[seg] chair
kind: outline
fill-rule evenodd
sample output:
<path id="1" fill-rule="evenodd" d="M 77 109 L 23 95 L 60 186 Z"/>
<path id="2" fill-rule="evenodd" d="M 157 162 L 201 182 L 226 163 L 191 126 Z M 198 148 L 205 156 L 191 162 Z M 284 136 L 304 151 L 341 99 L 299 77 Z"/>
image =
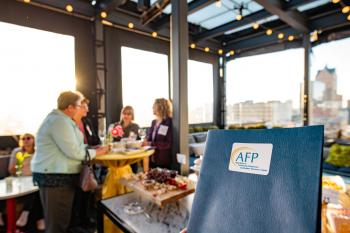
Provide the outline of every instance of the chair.
<path id="1" fill-rule="evenodd" d="M 8 166 L 10 159 L 10 155 L 4 155 L 0 156 L 0 179 L 2 179 L 8 176 L 9 176 L 8 170 Z"/>

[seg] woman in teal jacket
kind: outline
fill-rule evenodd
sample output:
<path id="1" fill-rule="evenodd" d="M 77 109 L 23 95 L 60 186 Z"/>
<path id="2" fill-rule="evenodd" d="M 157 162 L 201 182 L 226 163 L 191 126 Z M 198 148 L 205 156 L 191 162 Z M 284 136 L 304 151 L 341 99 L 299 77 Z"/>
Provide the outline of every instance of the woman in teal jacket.
<path id="1" fill-rule="evenodd" d="M 40 195 L 43 205 L 45 219 L 46 231 L 52 233 L 66 233 L 69 225 L 71 215 L 72 205 L 81 168 L 81 162 L 85 159 L 86 147 L 84 143 L 83 136 L 76 124 L 72 119 L 80 107 L 83 96 L 73 92 L 68 91 L 60 94 L 57 101 L 57 109 L 53 110 L 44 120 L 38 131 L 36 142 L 37 147 L 31 165 L 34 183 L 39 185 Z M 91 158 L 107 153 L 108 147 L 100 147 L 95 150 L 89 149 Z"/>

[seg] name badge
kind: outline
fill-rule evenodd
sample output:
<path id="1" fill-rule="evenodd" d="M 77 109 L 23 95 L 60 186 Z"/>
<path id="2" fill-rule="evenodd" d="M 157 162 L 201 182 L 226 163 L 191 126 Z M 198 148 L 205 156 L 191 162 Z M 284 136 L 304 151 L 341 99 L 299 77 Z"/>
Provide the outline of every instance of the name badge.
<path id="1" fill-rule="evenodd" d="M 232 147 L 230 158 L 229 166 L 229 170 L 237 172 L 254 174 L 261 175 L 268 175 L 270 167 L 273 145 L 268 143 L 234 143 Z"/>
<path id="2" fill-rule="evenodd" d="M 166 136 L 167 132 L 168 132 L 168 129 L 169 127 L 165 125 L 160 125 L 158 132 L 158 134 L 165 136 Z"/>

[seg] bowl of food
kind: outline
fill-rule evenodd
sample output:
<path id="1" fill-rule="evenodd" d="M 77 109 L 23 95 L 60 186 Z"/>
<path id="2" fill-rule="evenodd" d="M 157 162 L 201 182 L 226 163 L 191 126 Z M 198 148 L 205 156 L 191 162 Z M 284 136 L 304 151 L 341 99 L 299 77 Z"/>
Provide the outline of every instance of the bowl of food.
<path id="1" fill-rule="evenodd" d="M 140 140 L 129 140 L 131 141 L 127 141 L 126 146 L 126 148 L 141 148 L 142 144 L 142 141 Z"/>
<path id="2" fill-rule="evenodd" d="M 110 144 L 110 149 L 112 153 L 114 153 L 121 152 L 125 150 L 125 144 L 122 142 L 114 142 Z"/>

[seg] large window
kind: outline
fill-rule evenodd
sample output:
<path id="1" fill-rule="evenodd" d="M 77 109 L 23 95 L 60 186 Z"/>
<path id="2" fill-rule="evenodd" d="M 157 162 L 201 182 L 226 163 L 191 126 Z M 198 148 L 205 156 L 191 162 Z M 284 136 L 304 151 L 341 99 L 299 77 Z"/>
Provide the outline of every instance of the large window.
<path id="1" fill-rule="evenodd" d="M 189 123 L 192 124 L 204 123 L 213 122 L 213 65 L 211 64 L 190 60 L 188 62 L 188 105 Z"/>
<path id="2" fill-rule="evenodd" d="M 350 39 L 344 39 L 342 40 L 323 44 L 313 48 L 312 52 L 310 92 L 310 101 L 311 107 L 310 116 L 311 124 L 323 124 L 325 127 L 325 136 L 328 138 L 336 138 L 341 129 L 342 137 L 346 137 L 350 138 L 349 118 L 350 104 L 350 68 L 349 70 Z"/>
<path id="3" fill-rule="evenodd" d="M 167 55 L 160 54 L 127 47 L 122 47 L 122 80 L 123 102 L 123 106 L 130 105 L 134 108 L 135 114 L 135 122 L 139 124 L 141 127 L 150 126 L 152 119 L 154 119 L 152 108 L 155 98 L 169 98 L 169 86 L 168 59 Z"/>
<path id="4" fill-rule="evenodd" d="M 228 62 L 227 67 L 227 80 L 226 84 L 227 108 L 227 113 L 226 118 L 228 124 L 239 124 L 260 123 L 268 127 L 279 126 L 293 126 L 301 124 L 301 111 L 300 98 L 303 92 L 303 49 L 294 49 L 285 51 L 237 59 Z"/>
<path id="5" fill-rule="evenodd" d="M 22 134 L 25 132 L 36 133 L 40 124 L 44 118 L 52 109 L 56 108 L 56 101 L 60 92 L 70 89 L 71 90 L 75 89 L 75 72 L 74 37 L 39 30 L 0 22 L 0 62 L 1 66 L 0 71 L 0 135 Z"/>

